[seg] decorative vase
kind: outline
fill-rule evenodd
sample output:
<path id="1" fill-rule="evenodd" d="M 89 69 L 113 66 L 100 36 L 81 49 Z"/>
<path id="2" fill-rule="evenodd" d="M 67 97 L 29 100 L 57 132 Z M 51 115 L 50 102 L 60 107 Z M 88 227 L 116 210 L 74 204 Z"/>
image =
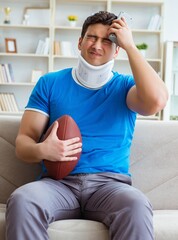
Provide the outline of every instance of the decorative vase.
<path id="1" fill-rule="evenodd" d="M 144 49 L 140 49 L 142 50 L 139 50 L 143 57 L 146 57 L 146 50 Z"/>
<path id="2" fill-rule="evenodd" d="M 75 27 L 77 22 L 78 21 L 69 21 L 69 23 L 71 27 Z"/>

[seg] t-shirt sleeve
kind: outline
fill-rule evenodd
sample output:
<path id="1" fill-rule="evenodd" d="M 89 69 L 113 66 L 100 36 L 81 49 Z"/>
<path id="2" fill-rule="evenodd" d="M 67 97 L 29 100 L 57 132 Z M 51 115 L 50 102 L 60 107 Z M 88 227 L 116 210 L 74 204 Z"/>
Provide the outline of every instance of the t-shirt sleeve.
<path id="1" fill-rule="evenodd" d="M 47 79 L 44 76 L 40 78 L 34 88 L 30 96 L 26 107 L 24 108 L 27 110 L 32 110 L 36 111 L 41 112 L 49 116 L 49 88 Z"/>
<path id="2" fill-rule="evenodd" d="M 133 76 L 129 75 L 127 75 L 127 81 L 125 81 L 126 92 L 128 93 L 128 92 L 135 84 L 135 82 Z"/>

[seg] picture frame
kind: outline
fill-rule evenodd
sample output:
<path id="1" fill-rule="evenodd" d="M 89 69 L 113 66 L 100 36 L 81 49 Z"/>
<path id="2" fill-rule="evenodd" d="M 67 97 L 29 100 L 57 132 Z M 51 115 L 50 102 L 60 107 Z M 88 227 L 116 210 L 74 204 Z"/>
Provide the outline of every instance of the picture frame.
<path id="1" fill-rule="evenodd" d="M 36 69 L 32 70 L 31 82 L 34 83 L 36 83 L 43 74 L 42 70 L 39 70 Z"/>
<path id="2" fill-rule="evenodd" d="M 17 50 L 16 39 L 12 38 L 5 38 L 5 44 L 6 52 L 9 53 L 17 53 Z"/>

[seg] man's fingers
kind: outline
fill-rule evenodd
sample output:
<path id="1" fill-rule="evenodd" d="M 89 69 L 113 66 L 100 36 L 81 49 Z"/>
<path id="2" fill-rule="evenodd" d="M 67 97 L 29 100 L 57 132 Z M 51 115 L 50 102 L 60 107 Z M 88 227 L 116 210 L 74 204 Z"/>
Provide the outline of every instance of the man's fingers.
<path id="1" fill-rule="evenodd" d="M 74 137 L 76 138 L 72 138 L 64 141 L 66 145 L 70 145 L 75 143 L 80 142 L 80 138 L 78 137 Z"/>

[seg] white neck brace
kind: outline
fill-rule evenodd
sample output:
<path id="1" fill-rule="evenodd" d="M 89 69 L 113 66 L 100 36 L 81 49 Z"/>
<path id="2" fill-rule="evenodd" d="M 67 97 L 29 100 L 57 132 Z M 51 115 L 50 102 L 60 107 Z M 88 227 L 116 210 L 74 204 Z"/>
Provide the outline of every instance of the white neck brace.
<path id="1" fill-rule="evenodd" d="M 113 75 L 112 70 L 114 64 L 114 60 L 112 60 L 100 66 L 94 66 L 86 62 L 84 58 L 80 55 L 79 54 L 78 65 L 75 69 L 75 73 L 76 77 L 80 84 L 88 88 L 95 89 L 99 88 L 101 87 L 111 79 Z"/>

